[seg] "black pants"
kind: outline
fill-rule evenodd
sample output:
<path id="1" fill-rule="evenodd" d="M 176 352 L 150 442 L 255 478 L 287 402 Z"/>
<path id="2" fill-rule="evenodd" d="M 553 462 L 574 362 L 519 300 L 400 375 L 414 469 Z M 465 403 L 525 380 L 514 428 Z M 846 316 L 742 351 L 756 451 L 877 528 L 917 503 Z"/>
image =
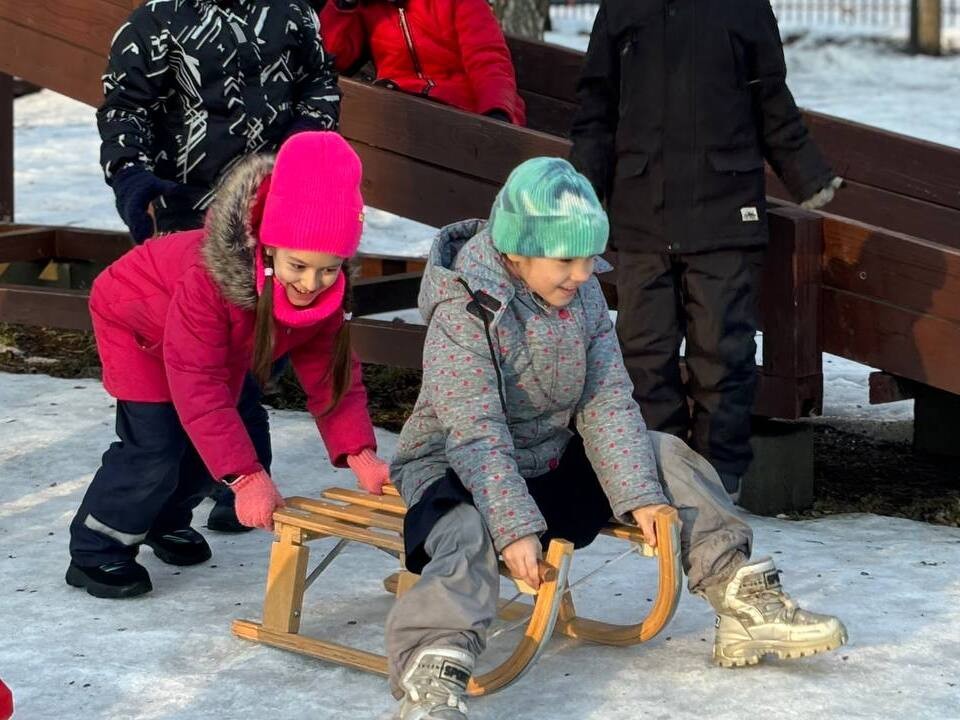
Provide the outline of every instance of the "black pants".
<path id="1" fill-rule="evenodd" d="M 582 438 L 576 434 L 570 441 L 556 469 L 535 478 L 526 479 L 527 488 L 547 523 L 547 531 L 540 536 L 542 546 L 546 548 L 552 539 L 561 538 L 572 542 L 577 549 L 590 544 L 613 516 L 609 502 L 585 453 Z M 453 470 L 449 469 L 444 477 L 429 487 L 414 506 L 409 509 L 404 519 L 404 535 L 407 570 L 419 574 L 429 560 L 424 548 L 428 535 L 437 521 L 459 503 L 473 504 L 473 498 Z"/>
<path id="2" fill-rule="evenodd" d="M 70 554 L 75 563 L 82 566 L 93 566 L 135 556 L 140 543 L 149 531 L 163 532 L 185 528 L 191 524 L 193 510 L 209 492 L 210 475 L 183 429 L 172 403 L 146 403 L 118 401 L 116 427 L 119 441 L 113 443 L 102 458 L 102 465 L 94 477 L 71 524 Z M 269 471 L 272 455 L 267 411 L 259 404 L 260 391 L 252 377 L 248 374 L 238 405 L 238 410 L 257 452 L 260 463 Z"/>
<path id="3" fill-rule="evenodd" d="M 722 473 L 743 474 L 751 462 L 750 429 L 756 379 L 757 300 L 763 249 L 739 249 L 687 255 L 677 255 L 619 252 L 617 273 L 618 309 L 617 330 L 626 366 L 645 420 L 650 428 L 678 436 L 707 459 Z M 685 339 L 688 382 L 685 387 L 680 370 L 680 344 Z M 692 398 L 692 413 L 687 398 Z"/>

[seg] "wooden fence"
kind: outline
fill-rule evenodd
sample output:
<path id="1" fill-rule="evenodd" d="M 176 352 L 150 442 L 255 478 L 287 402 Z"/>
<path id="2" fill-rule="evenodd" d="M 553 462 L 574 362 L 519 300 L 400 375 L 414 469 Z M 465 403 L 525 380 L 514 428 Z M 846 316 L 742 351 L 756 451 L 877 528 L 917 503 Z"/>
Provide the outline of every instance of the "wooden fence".
<path id="1" fill-rule="evenodd" d="M 793 418 L 819 411 L 822 399 L 821 348 L 960 394 L 960 379 L 951 358 L 960 353 L 960 321 L 955 310 L 960 289 L 960 196 L 960 152 L 809 113 L 813 132 L 849 185 L 832 208 L 839 216 L 810 213 L 785 205 L 771 211 L 771 235 L 762 293 L 762 324 L 765 336 L 757 414 Z M 343 131 L 365 162 L 364 194 L 369 204 L 433 225 L 486 215 L 495 191 L 518 161 L 537 155 L 566 155 L 569 146 L 563 136 L 574 102 L 574 86 L 581 54 L 543 44 L 511 39 L 520 87 L 529 105 L 531 129 L 516 128 L 417 98 L 344 79 Z M 109 40 L 132 3 L 119 0 L 0 0 L 0 70 L 93 104 L 100 102 L 100 76 Z M 9 226 L 0 232 L 0 260 L 108 261 L 130 245 L 125 235 L 68 229 Z M 69 327 L 87 327 L 83 291 L 0 286 L 0 320 Z M 419 367 L 424 328 L 359 319 L 354 338 L 365 361 Z M 359 290 L 360 308 L 369 312 L 410 306 L 416 268 L 404 259 L 366 258 L 366 275 L 393 273 L 382 279 L 367 278 L 371 290 Z M 0 120 L 8 102 L 0 96 Z"/>

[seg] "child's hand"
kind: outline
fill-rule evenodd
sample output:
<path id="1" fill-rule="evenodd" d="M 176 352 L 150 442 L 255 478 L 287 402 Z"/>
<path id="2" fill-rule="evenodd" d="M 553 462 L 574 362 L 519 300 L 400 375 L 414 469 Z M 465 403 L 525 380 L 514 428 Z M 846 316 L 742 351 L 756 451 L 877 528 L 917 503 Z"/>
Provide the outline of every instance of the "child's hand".
<path id="1" fill-rule="evenodd" d="M 273 530 L 273 521 L 272 516 L 275 509 L 284 506 L 283 499 L 269 475 L 265 471 L 261 470 L 257 472 L 242 476 L 229 486 L 236 495 L 235 507 L 238 520 L 247 527 L 256 527 L 267 530 Z"/>
<path id="2" fill-rule="evenodd" d="M 361 488 L 374 495 L 382 495 L 382 487 L 389 482 L 389 465 L 375 454 L 373 450 L 367 448 L 357 455 L 347 456 L 347 463 L 356 476 Z"/>
<path id="3" fill-rule="evenodd" d="M 662 504 L 655 504 L 642 507 L 631 511 L 634 520 L 644 535 L 644 542 L 651 547 L 656 547 L 655 516 L 658 510 L 669 506 Z"/>
<path id="4" fill-rule="evenodd" d="M 533 589 L 538 590 L 540 583 L 539 562 L 542 556 L 542 548 L 539 538 L 535 535 L 527 535 L 508 545 L 502 552 L 502 556 L 512 576 L 523 581 Z"/>

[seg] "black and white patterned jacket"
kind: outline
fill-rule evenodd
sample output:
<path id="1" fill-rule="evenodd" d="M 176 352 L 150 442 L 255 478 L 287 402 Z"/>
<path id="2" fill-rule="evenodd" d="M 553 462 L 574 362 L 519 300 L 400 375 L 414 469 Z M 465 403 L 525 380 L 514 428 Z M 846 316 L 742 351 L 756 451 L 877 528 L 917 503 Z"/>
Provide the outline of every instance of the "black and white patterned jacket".
<path id="1" fill-rule="evenodd" d="M 113 37 L 107 69 L 103 78 L 105 99 L 96 116 L 102 140 L 101 159 L 108 185 L 124 167 L 139 166 L 187 187 L 181 192 L 155 202 L 160 229 L 177 229 L 179 218 L 200 217 L 213 199 L 218 178 L 249 153 L 275 150 L 294 125 L 308 129 L 334 129 L 338 126 L 340 98 L 335 69 L 321 42 L 318 17 L 307 0 L 148 0 L 134 11 Z"/>

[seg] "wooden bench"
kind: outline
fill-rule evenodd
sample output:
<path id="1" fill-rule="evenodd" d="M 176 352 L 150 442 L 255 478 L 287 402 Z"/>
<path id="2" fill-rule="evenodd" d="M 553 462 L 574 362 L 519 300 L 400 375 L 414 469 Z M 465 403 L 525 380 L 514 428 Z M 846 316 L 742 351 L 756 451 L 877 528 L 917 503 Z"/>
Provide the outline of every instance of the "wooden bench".
<path id="1" fill-rule="evenodd" d="M 275 539 L 271 549 L 262 621 L 235 620 L 232 631 L 239 637 L 376 674 L 387 675 L 387 657 L 331 641 L 300 634 L 304 592 L 332 562 L 349 541 L 381 549 L 399 560 L 399 570 L 384 580 L 384 589 L 400 597 L 419 577 L 404 569 L 403 521 L 406 505 L 392 486 L 386 486 L 384 496 L 373 496 L 361 491 L 338 488 L 323 490 L 320 499 L 288 497 L 286 506 L 274 513 Z M 554 633 L 602 644 L 625 646 L 647 641 L 659 633 L 672 618 L 680 596 L 682 577 L 678 515 L 673 508 L 664 508 L 656 517 L 657 548 L 646 546 L 638 528 L 611 523 L 602 533 L 632 544 L 644 556 L 657 558 L 659 574 L 658 593 L 647 615 L 635 624 L 617 625 L 578 616 L 568 582 L 573 553 L 572 543 L 555 539 L 548 547 L 541 570 L 542 585 L 537 593 L 518 581 L 518 596 L 500 602 L 499 618 L 526 628 L 510 656 L 489 671 L 472 678 L 468 690 L 473 697 L 498 691 L 520 677 L 535 661 Z M 332 537 L 339 540 L 312 572 L 308 572 L 309 542 Z M 516 600 L 521 593 L 532 595 L 533 603 Z M 500 573 L 509 576 L 502 563 Z"/>

